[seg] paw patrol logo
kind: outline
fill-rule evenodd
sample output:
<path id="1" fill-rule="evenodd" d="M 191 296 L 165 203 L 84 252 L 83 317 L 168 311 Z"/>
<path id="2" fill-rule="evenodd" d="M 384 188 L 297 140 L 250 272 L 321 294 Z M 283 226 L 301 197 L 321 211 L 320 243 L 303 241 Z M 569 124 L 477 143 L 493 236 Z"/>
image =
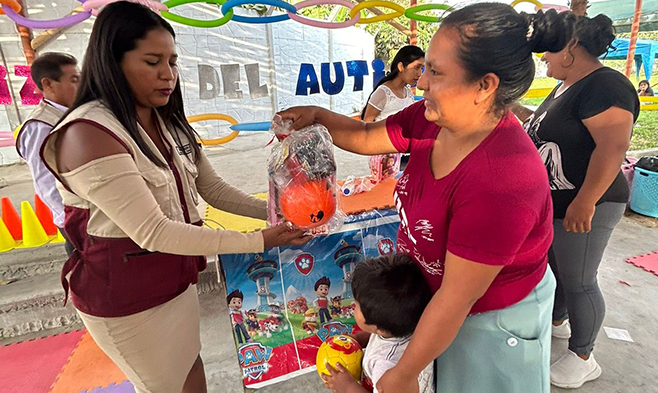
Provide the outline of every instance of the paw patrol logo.
<path id="1" fill-rule="evenodd" d="M 395 246 L 392 240 L 388 238 L 385 238 L 379 241 L 377 246 L 379 254 L 384 256 L 386 255 L 390 255 L 394 253 Z"/>
<path id="2" fill-rule="evenodd" d="M 269 372 L 269 361 L 272 355 L 272 347 L 267 347 L 259 343 L 249 343 L 239 348 L 238 352 L 239 362 L 243 371 L 243 377 L 253 380 L 257 380 L 265 373 Z"/>
<path id="3" fill-rule="evenodd" d="M 304 275 L 308 275 L 312 271 L 314 263 L 314 258 L 312 254 L 305 253 L 296 257 L 295 261 L 295 266 L 300 273 Z"/>
<path id="4" fill-rule="evenodd" d="M 317 335 L 323 342 L 327 339 L 334 336 L 341 335 L 349 334 L 351 331 L 350 327 L 340 322 L 333 321 L 325 324 L 318 330 Z"/>

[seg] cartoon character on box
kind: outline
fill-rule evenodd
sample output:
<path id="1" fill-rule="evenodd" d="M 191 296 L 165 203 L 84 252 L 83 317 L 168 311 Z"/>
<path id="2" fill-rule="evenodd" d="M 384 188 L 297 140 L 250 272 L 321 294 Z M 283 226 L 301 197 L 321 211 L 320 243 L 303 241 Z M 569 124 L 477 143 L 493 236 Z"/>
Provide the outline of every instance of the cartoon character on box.
<path id="1" fill-rule="evenodd" d="M 314 289 L 317 297 L 314 303 L 318 310 L 319 319 L 321 324 L 332 320 L 331 316 L 329 312 L 329 301 L 327 296 L 331 285 L 331 282 L 329 278 L 324 276 L 315 282 Z"/>
<path id="2" fill-rule="evenodd" d="M 295 300 L 296 305 L 299 314 L 303 314 L 308 310 L 307 299 L 302 296 L 298 296 Z"/>
<path id="3" fill-rule="evenodd" d="M 327 338 L 318 350 L 316 360 L 317 371 L 322 379 L 323 375 L 330 375 L 326 368 L 327 363 L 333 367 L 339 362 L 350 374 L 357 381 L 361 380 L 363 352 L 361 347 L 355 339 L 346 335 L 338 335 Z"/>
<path id="4" fill-rule="evenodd" d="M 278 320 L 278 325 L 284 330 L 288 330 L 288 326 L 285 321 L 285 317 L 283 315 L 281 311 L 281 305 L 277 303 L 272 303 L 274 304 L 270 304 L 270 313 L 273 315 L 269 318 L 274 318 L 277 322 Z"/>
<path id="5" fill-rule="evenodd" d="M 331 315 L 333 318 L 337 318 L 341 316 L 341 312 L 342 296 L 339 295 L 332 298 L 331 299 L 331 304 L 332 302 L 331 309 Z"/>
<path id="6" fill-rule="evenodd" d="M 252 341 L 250 336 L 245 326 L 245 317 L 243 311 L 241 310 L 244 297 L 243 293 L 239 290 L 233 290 L 227 297 L 227 301 L 229 309 L 229 313 L 231 317 L 232 323 L 238 344 L 243 344 Z"/>
<path id="7" fill-rule="evenodd" d="M 268 320 L 262 320 L 258 321 L 260 331 L 260 335 L 264 335 L 268 338 L 272 338 L 272 333 L 271 326 Z"/>
<path id="8" fill-rule="evenodd" d="M 247 320 L 246 319 L 247 329 L 249 334 L 252 338 L 256 336 L 258 334 L 262 335 L 262 332 L 260 332 L 260 328 L 259 326 L 257 312 L 255 309 L 251 309 L 246 312 Z"/>
<path id="9" fill-rule="evenodd" d="M 313 308 L 307 310 L 304 314 L 304 321 L 302 321 L 301 328 L 305 330 L 311 334 L 316 333 L 318 328 L 318 324 L 317 319 L 318 319 L 317 314 Z"/>

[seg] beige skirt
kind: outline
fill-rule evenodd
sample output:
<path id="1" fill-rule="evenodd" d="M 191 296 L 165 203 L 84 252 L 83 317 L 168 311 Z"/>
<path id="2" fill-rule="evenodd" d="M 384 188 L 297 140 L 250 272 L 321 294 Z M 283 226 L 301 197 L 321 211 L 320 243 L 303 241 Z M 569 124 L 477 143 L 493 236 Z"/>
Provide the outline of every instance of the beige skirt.
<path id="1" fill-rule="evenodd" d="M 191 285 L 184 293 L 166 303 L 139 313 L 123 317 L 106 318 L 91 316 L 78 311 L 81 318 L 92 337 L 98 345 L 126 375 L 135 387 L 136 393 L 180 393 L 189 372 L 200 352 L 201 347 L 199 322 L 200 316 L 196 285 Z"/>

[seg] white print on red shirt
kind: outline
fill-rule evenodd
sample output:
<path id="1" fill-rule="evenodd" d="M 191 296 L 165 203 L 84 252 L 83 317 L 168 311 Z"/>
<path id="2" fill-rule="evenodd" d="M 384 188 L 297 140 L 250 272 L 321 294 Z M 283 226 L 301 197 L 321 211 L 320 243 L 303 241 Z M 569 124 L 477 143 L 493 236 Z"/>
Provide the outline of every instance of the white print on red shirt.
<path id="1" fill-rule="evenodd" d="M 405 175 L 401 177 L 398 181 L 397 185 L 397 189 L 401 194 L 406 196 L 408 194 L 406 190 L 406 187 L 409 180 L 409 174 L 405 174 Z"/>
<path id="2" fill-rule="evenodd" d="M 428 219 L 420 219 L 416 221 L 415 229 L 416 232 L 420 232 L 421 233 L 421 237 L 427 241 L 432 242 L 434 242 L 433 236 L 432 234 L 433 226 Z"/>
<path id="3" fill-rule="evenodd" d="M 411 254 L 411 250 L 410 250 L 405 242 L 399 239 L 398 238 L 397 249 L 399 253 L 407 254 Z"/>
<path id="4" fill-rule="evenodd" d="M 405 234 L 413 243 L 413 244 L 417 244 L 417 241 L 409 229 L 407 216 L 400 199 L 396 190 L 394 193 L 394 198 L 401 222 L 400 223 L 400 228 Z"/>
<path id="5" fill-rule="evenodd" d="M 425 259 L 425 257 L 414 248 L 413 258 L 426 270 L 426 272 L 432 275 L 443 275 L 444 271 L 444 267 L 440 260 L 427 262 Z"/>

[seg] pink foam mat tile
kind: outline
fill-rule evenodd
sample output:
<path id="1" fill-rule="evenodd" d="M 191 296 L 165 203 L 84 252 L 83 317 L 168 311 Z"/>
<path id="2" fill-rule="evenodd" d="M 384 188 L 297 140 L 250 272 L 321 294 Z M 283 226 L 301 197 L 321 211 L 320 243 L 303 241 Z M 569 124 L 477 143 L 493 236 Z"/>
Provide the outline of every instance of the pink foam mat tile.
<path id="1" fill-rule="evenodd" d="M 653 252 L 626 259 L 626 261 L 653 274 L 658 276 L 658 251 Z"/>
<path id="2" fill-rule="evenodd" d="M 46 393 L 67 361 L 80 340 L 84 331 L 80 330 L 18 343 L 0 347 L 0 390 L 4 393 Z"/>

